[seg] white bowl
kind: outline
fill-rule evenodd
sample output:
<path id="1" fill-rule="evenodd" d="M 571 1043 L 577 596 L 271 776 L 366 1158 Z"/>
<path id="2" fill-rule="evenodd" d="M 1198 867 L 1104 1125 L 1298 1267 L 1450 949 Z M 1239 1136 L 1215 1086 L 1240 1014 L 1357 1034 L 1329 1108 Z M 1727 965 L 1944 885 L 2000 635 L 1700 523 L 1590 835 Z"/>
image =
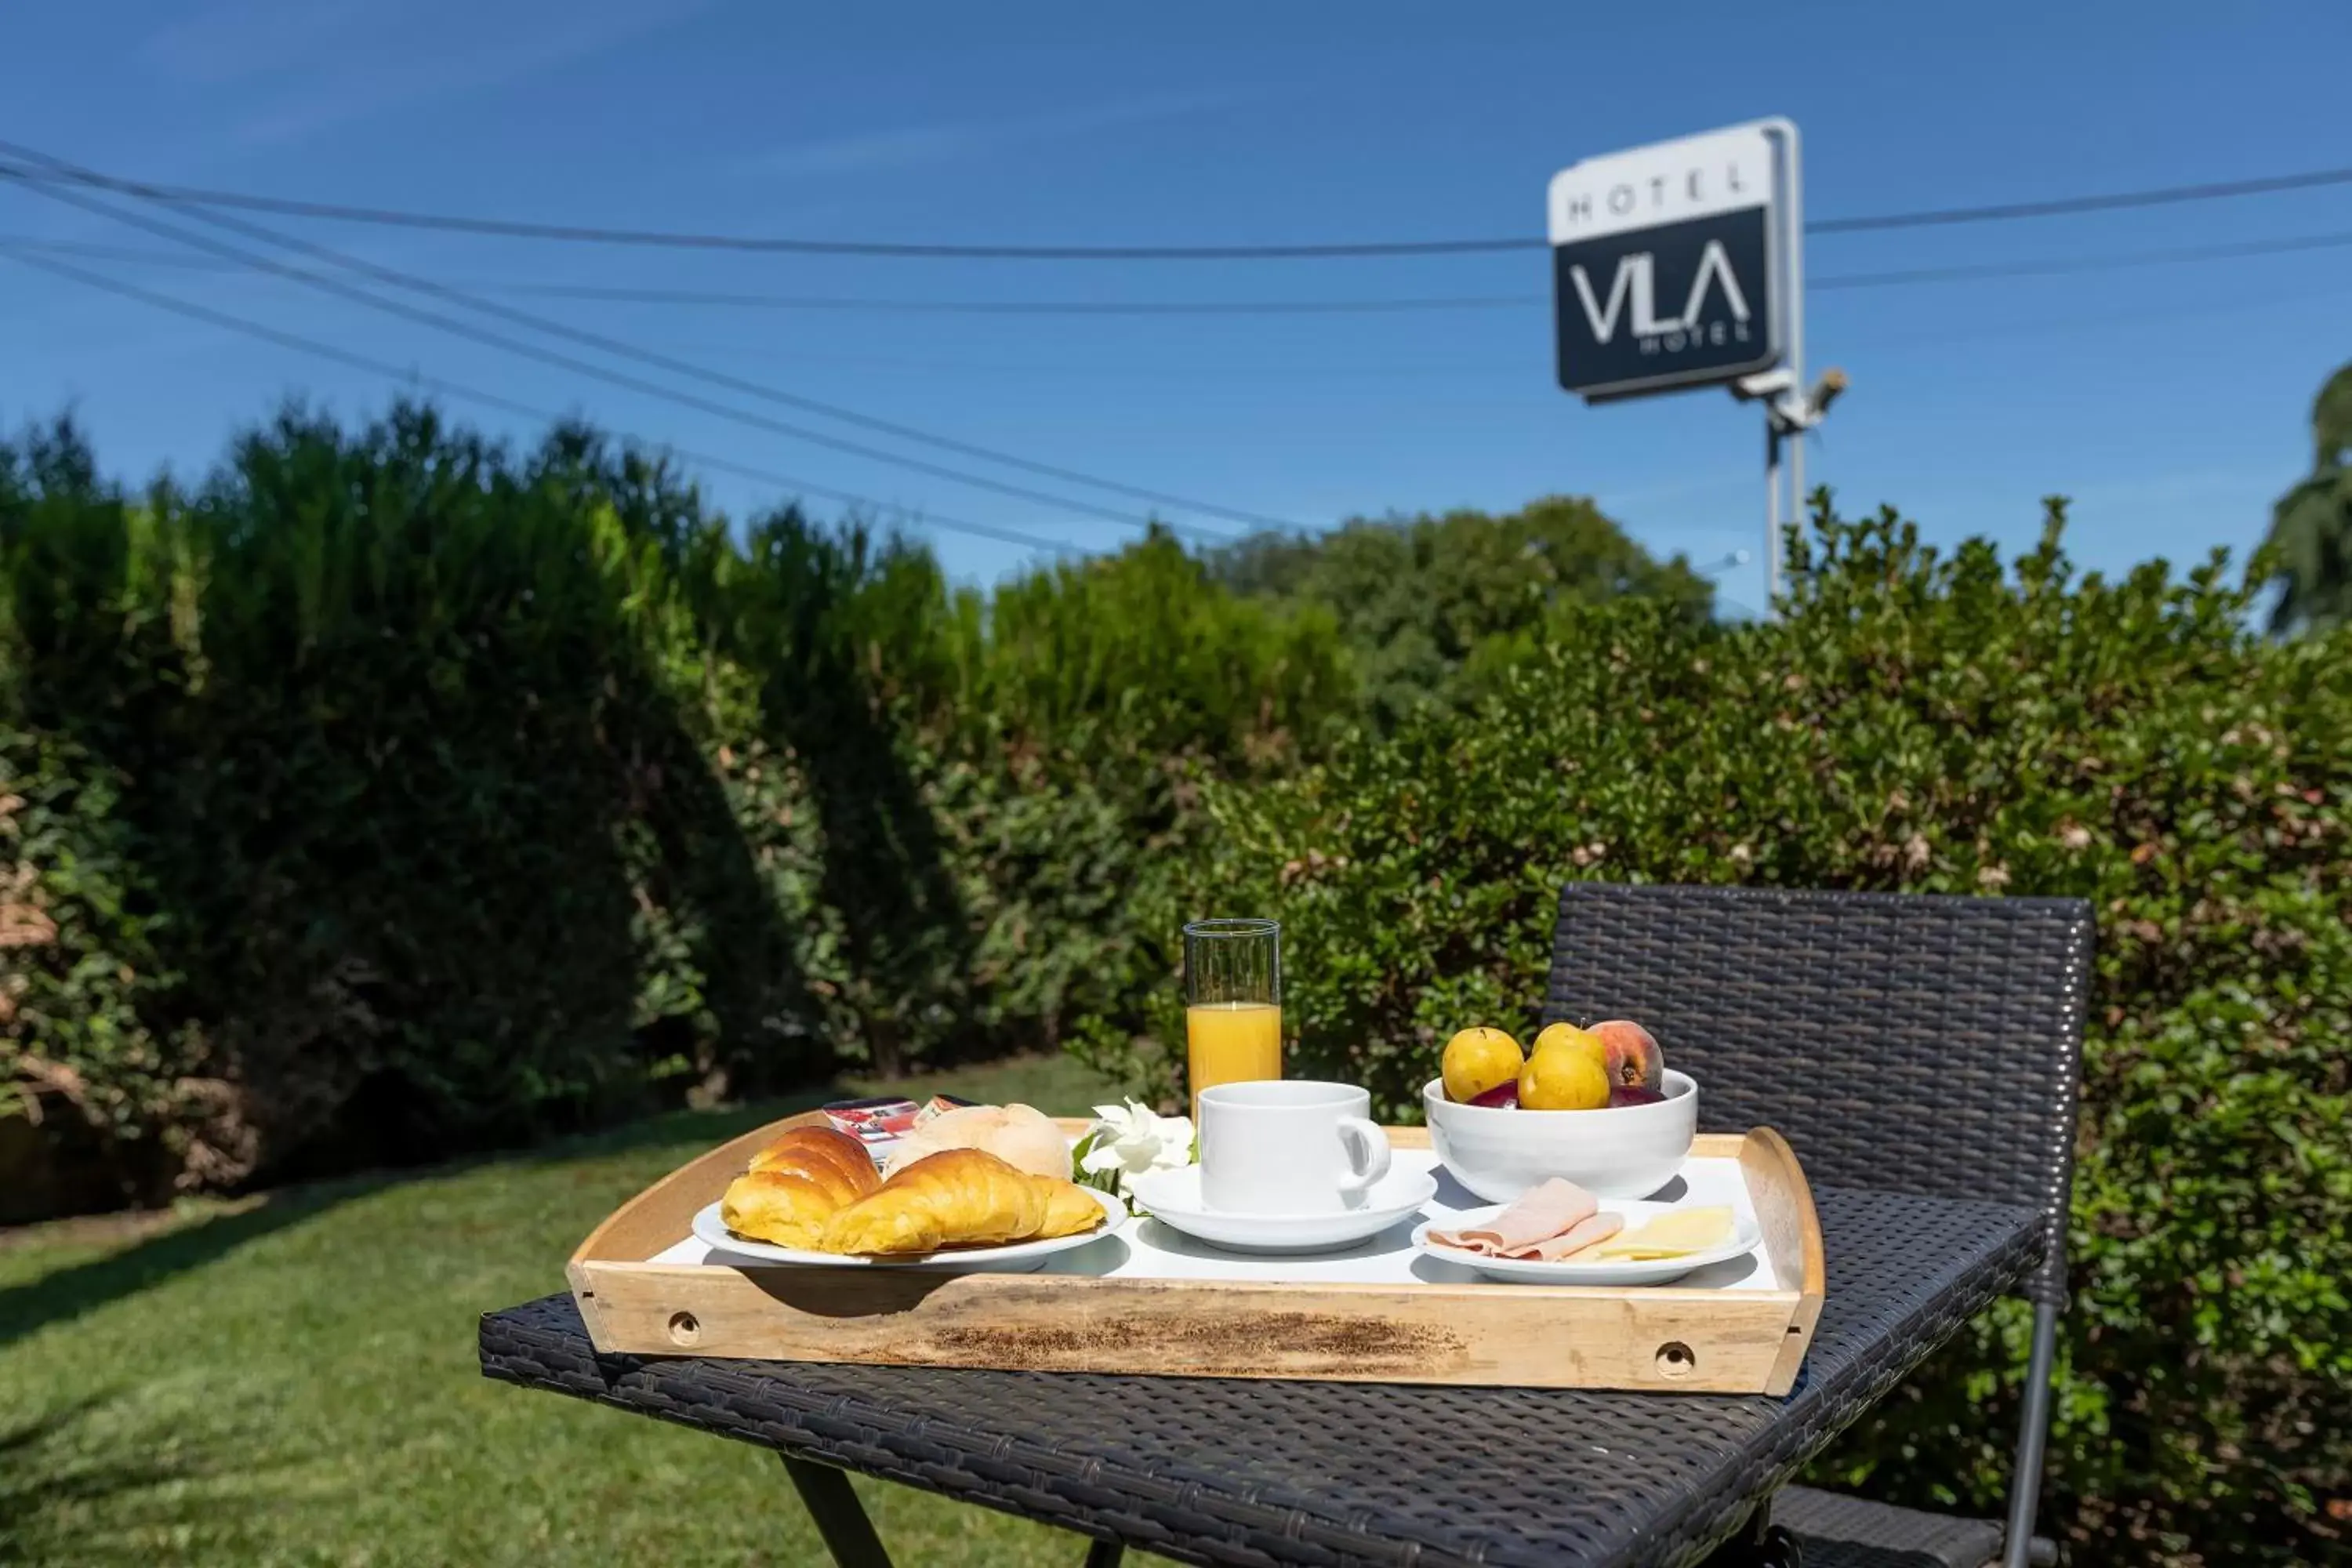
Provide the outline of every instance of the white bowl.
<path id="1" fill-rule="evenodd" d="M 1508 1203 L 1549 1178 L 1562 1177 L 1601 1197 L 1643 1198 L 1672 1181 L 1688 1156 L 1697 1128 L 1697 1085 L 1688 1075 L 1667 1068 L 1662 1080 L 1665 1099 L 1654 1103 L 1585 1110 L 1538 1110 L 1461 1104 L 1446 1100 L 1442 1079 L 1430 1081 L 1423 1089 L 1424 1113 L 1437 1158 L 1462 1184 L 1490 1203 Z"/>

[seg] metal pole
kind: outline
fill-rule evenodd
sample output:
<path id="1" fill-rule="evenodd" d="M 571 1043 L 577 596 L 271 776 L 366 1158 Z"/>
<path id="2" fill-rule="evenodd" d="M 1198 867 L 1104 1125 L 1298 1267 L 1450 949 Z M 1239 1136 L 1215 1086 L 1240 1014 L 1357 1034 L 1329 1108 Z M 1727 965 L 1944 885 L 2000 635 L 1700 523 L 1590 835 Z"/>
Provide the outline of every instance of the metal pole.
<path id="1" fill-rule="evenodd" d="M 2044 1462 L 2053 1394 L 2059 1310 L 2055 1304 L 2044 1302 L 2036 1306 L 2021 1430 L 2013 1474 L 2003 1562 L 2005 1568 L 2024 1568 L 2034 1560 L 2032 1534 Z"/>
<path id="2" fill-rule="evenodd" d="M 1764 410 L 1767 439 L 1766 460 L 1767 493 L 1767 534 L 1765 554 L 1767 586 L 1765 614 L 1771 614 L 1771 604 L 1779 590 L 1780 553 L 1780 442 L 1773 411 L 1768 401 Z"/>
<path id="3" fill-rule="evenodd" d="M 1803 226 L 1801 206 L 1801 171 L 1799 132 L 1793 121 L 1784 119 L 1778 124 L 1783 141 L 1783 221 L 1786 226 L 1783 253 L 1788 260 L 1784 286 L 1788 329 L 1788 359 L 1793 395 L 1801 401 L 1809 395 L 1805 380 L 1804 361 Z M 1790 461 L 1790 520 L 1801 528 L 1806 515 L 1803 484 L 1803 432 L 1801 428 L 1794 433 Z M 1774 594 L 1778 592 L 1781 543 L 1777 528 L 1770 542 L 1772 552 L 1769 581 Z"/>
<path id="4" fill-rule="evenodd" d="M 1789 459 L 1790 476 L 1790 518 L 1801 528 L 1805 524 L 1808 514 L 1803 478 L 1805 433 L 1800 430 L 1790 437 Z"/>

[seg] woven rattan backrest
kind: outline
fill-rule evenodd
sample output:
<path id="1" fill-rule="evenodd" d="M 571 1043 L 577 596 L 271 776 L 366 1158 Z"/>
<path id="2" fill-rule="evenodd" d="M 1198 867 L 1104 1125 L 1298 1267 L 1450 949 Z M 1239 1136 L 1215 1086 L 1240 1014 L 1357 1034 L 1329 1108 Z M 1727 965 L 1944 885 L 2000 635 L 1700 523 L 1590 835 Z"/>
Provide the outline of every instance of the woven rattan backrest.
<path id="1" fill-rule="evenodd" d="M 1641 1020 L 1657 1035 L 1668 1063 L 1700 1080 L 1702 1125 L 1721 1131 L 1769 1124 L 1791 1139 L 1812 1183 L 2015 1203 L 2042 1210 L 2051 1226 L 2049 1250 L 2030 1292 L 2038 1300 L 2059 1302 L 2063 1293 L 2063 1241 L 2080 1080 L 2081 1036 L 2095 929 L 2089 906 L 2078 900 L 1969 898 L 1573 883 L 1562 894 L 1545 1019 L 1590 1023 L 1618 1016 Z"/>

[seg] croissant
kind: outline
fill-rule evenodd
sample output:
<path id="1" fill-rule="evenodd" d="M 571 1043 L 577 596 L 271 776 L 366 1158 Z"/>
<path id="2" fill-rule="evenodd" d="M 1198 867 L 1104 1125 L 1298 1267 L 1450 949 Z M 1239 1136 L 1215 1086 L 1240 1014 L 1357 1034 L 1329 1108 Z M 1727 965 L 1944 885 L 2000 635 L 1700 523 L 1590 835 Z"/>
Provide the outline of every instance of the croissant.
<path id="1" fill-rule="evenodd" d="M 746 1168 L 752 1172 L 772 1169 L 827 1170 L 856 1186 L 858 1196 L 879 1184 L 870 1153 L 857 1139 L 833 1127 L 809 1124 L 791 1128 L 755 1153 Z"/>
<path id="2" fill-rule="evenodd" d="M 982 1150 L 952 1149 L 932 1154 L 893 1175 L 872 1193 L 834 1214 L 825 1225 L 821 1246 L 825 1251 L 870 1255 L 925 1254 L 955 1246 L 992 1246 L 1076 1234 L 1103 1223 L 1104 1211 L 1093 1196 L 1066 1179 L 1032 1175 Z"/>
<path id="3" fill-rule="evenodd" d="M 881 1182 L 865 1148 L 855 1138 L 828 1127 L 809 1126 L 790 1130 L 753 1155 L 748 1173 L 731 1183 L 722 1196 L 720 1216 L 728 1229 L 749 1238 L 790 1247 L 813 1248 L 819 1247 L 826 1220 L 835 1212 L 877 1190 Z"/>

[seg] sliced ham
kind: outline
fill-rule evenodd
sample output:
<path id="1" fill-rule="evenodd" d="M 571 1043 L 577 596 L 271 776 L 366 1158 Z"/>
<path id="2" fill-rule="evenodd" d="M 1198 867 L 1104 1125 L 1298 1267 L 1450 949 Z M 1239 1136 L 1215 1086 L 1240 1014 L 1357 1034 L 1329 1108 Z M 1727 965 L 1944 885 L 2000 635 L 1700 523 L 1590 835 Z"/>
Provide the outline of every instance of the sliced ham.
<path id="1" fill-rule="evenodd" d="M 1559 1261 L 1611 1238 L 1623 1227 L 1622 1217 L 1614 1214 L 1597 1214 L 1577 1223 L 1560 1235 L 1527 1247 L 1503 1254 L 1507 1258 Z"/>
<path id="2" fill-rule="evenodd" d="M 1564 1179 L 1553 1178 L 1534 1188 L 1481 1225 L 1457 1231 L 1431 1231 L 1428 1239 L 1436 1245 L 1485 1255 L 1509 1257 L 1533 1257 L 1540 1244 L 1561 1237 L 1596 1215 L 1599 1205 L 1593 1195 Z M 1596 1234 L 1585 1246 L 1603 1238 Z"/>

